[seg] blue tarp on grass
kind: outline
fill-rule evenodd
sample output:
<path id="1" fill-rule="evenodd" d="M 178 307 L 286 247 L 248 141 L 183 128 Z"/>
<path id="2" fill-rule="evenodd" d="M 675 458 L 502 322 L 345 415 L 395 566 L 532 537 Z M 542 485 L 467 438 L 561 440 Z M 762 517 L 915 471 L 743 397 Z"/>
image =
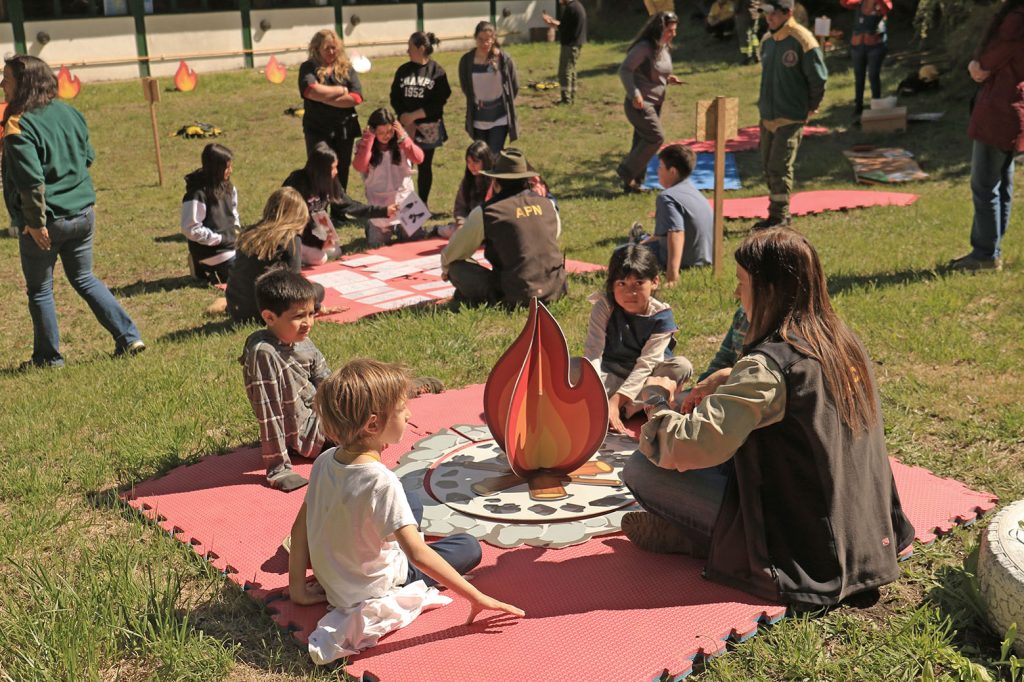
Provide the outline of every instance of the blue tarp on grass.
<path id="1" fill-rule="evenodd" d="M 699 190 L 714 190 L 714 153 L 698 153 L 696 167 L 690 179 Z M 725 156 L 725 175 L 724 190 L 736 190 L 742 187 L 733 153 L 727 152 Z M 648 189 L 659 190 L 665 189 L 659 184 L 657 171 L 659 162 L 658 156 L 654 155 L 648 165 L 646 175 L 642 186 Z"/>

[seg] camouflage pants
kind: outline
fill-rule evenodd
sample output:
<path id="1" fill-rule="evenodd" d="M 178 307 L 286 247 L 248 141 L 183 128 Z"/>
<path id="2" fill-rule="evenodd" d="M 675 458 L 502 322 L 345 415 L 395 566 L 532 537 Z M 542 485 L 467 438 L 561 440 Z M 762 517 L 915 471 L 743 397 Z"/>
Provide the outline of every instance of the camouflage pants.
<path id="1" fill-rule="evenodd" d="M 789 217 L 789 209 L 790 197 L 794 183 L 794 165 L 802 135 L 803 123 L 798 122 L 778 127 L 774 132 L 769 131 L 762 122 L 760 129 L 760 151 L 763 168 L 770 198 L 769 211 L 769 219 L 781 219 Z"/>

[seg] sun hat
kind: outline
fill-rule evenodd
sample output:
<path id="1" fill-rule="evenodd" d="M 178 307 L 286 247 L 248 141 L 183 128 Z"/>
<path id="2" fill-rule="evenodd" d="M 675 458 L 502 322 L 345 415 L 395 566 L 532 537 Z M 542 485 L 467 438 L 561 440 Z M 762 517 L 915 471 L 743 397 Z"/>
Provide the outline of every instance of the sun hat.
<path id="1" fill-rule="evenodd" d="M 500 179 L 524 179 L 535 177 L 540 174 L 531 168 L 525 156 L 521 150 L 514 148 L 507 148 L 500 152 L 499 157 L 490 171 L 482 170 L 480 174 L 490 177 Z"/>

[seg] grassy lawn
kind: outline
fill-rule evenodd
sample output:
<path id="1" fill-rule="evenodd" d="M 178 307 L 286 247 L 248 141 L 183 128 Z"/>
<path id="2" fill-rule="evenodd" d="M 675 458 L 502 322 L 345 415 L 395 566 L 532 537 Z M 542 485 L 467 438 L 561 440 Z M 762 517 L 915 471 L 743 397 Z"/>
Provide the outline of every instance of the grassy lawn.
<path id="1" fill-rule="evenodd" d="M 202 312 L 217 292 L 188 279 L 185 243 L 177 228 L 183 176 L 197 165 L 204 141 L 161 137 L 167 184 L 157 187 L 148 113 L 138 81 L 87 85 L 74 103 L 87 116 L 98 158 L 92 173 L 98 190 L 96 270 L 134 317 L 150 350 L 132 361 L 111 360 L 112 343 L 59 273 L 55 284 L 67 367 L 61 371 L 12 372 L 31 352 L 31 333 L 16 240 L 0 238 L 0 297 L 9 303 L 0 341 L 0 515 L 0 679 L 188 679 L 290 680 L 334 678 L 339 671 L 315 670 L 305 653 L 252 602 L 184 547 L 117 504 L 113 490 L 258 439 L 236 360 L 252 327 L 235 328 Z M 941 265 L 966 251 L 971 218 L 966 74 L 949 75 L 944 90 L 910 100 L 912 111 L 946 111 L 943 122 L 913 125 L 904 135 L 872 138 L 847 128 L 852 108 L 852 71 L 844 54 L 829 56 L 831 79 L 819 123 L 836 129 L 836 135 L 806 139 L 796 168 L 799 190 L 856 187 L 841 150 L 864 141 L 906 146 L 932 178 L 906 188 L 922 196 L 912 208 L 879 208 L 799 218 L 795 226 L 813 240 L 824 261 L 835 305 L 865 343 L 877 365 L 891 455 L 1011 500 L 1024 496 L 1024 267 L 1020 206 L 1013 219 L 1001 274 L 948 274 Z M 930 674 L 968 680 L 981 667 L 997 675 L 1000 634 L 985 630 L 964 562 L 979 539 L 981 523 L 917 550 L 876 606 L 862 610 L 844 608 L 817 619 L 788 619 L 710 663 L 700 679 L 913 679 Z M 518 142 L 560 199 L 567 255 L 602 264 L 636 218 L 652 226 L 653 196 L 621 196 L 613 170 L 630 142 L 616 70 L 625 50 L 623 39 L 588 44 L 583 52 L 579 103 L 573 108 L 554 107 L 556 92 L 522 89 L 518 103 L 525 136 Z M 165 92 L 158 114 L 164 136 L 193 120 L 212 122 L 226 131 L 219 141 L 233 149 L 243 223 L 255 222 L 266 196 L 303 160 L 301 124 L 281 112 L 298 102 L 291 69 L 287 85 L 273 86 L 256 71 L 201 75 L 196 92 Z M 334 367 L 357 355 L 402 361 L 455 387 L 484 380 L 493 362 L 521 328 L 523 317 L 492 310 L 449 312 L 440 309 L 392 312 L 345 326 L 318 324 L 314 339 Z M 672 90 L 665 117 L 669 140 L 693 134 L 693 101 L 723 93 L 741 97 L 741 125 L 756 124 L 757 66 L 738 67 L 735 49 L 714 43 L 687 23 L 675 54 L 676 71 L 688 84 Z M 663 293 L 680 322 L 679 349 L 702 368 L 715 351 L 734 310 L 732 267 L 722 278 L 705 271 L 684 273 L 679 287 Z M 448 212 L 464 164 L 463 99 L 457 94 L 446 109 L 451 139 L 436 158 L 432 208 Z M 552 307 L 576 353 L 582 349 L 591 292 L 601 287 L 600 276 L 574 277 L 569 296 Z M 539 44 L 511 47 L 523 83 L 554 77 L 558 46 Z M 379 59 L 366 76 L 362 120 L 385 100 L 399 58 Z M 745 188 L 732 196 L 765 194 L 754 153 L 737 157 Z M 917 64 L 916 57 L 896 55 L 883 73 L 887 91 Z M 727 223 L 727 255 L 750 227 L 748 221 Z M 437 60 L 455 77 L 458 53 L 440 53 Z M 345 228 L 352 252 L 364 247 L 359 229 Z M 641 17 L 626 14 L 622 31 L 633 31 Z M 350 193 L 363 197 L 358 177 Z"/>

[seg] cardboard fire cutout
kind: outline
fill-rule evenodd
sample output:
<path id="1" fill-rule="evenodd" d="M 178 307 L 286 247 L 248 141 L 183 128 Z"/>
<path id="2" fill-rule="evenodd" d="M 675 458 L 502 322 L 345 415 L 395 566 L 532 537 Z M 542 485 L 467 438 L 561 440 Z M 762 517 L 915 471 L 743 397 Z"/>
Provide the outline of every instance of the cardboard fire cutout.
<path id="1" fill-rule="evenodd" d="M 57 78 L 58 87 L 57 94 L 62 99 L 68 100 L 77 97 L 81 89 L 81 83 L 78 77 L 72 75 L 66 66 L 61 65 Z"/>
<path id="2" fill-rule="evenodd" d="M 490 373 L 484 391 L 484 414 L 489 429 L 498 445 L 502 447 L 515 477 L 528 482 L 534 500 L 558 499 L 567 496 L 561 484 L 579 479 L 572 474 L 585 465 L 606 438 L 608 425 L 608 405 L 604 385 L 590 362 L 581 361 L 581 376 L 575 385 L 570 384 L 570 361 L 568 348 L 560 326 L 543 304 L 533 298 L 526 325 L 520 335 L 500 358 Z"/>
<path id="3" fill-rule="evenodd" d="M 189 68 L 186 62 L 182 60 L 179 65 L 174 77 L 174 85 L 177 90 L 183 92 L 188 92 L 194 90 L 197 84 L 198 77 L 196 73 L 193 69 Z"/>
<path id="4" fill-rule="evenodd" d="M 286 68 L 277 61 L 276 56 L 272 55 L 268 61 L 264 71 L 265 76 L 268 81 L 274 84 L 279 84 L 285 81 L 286 75 Z"/>

